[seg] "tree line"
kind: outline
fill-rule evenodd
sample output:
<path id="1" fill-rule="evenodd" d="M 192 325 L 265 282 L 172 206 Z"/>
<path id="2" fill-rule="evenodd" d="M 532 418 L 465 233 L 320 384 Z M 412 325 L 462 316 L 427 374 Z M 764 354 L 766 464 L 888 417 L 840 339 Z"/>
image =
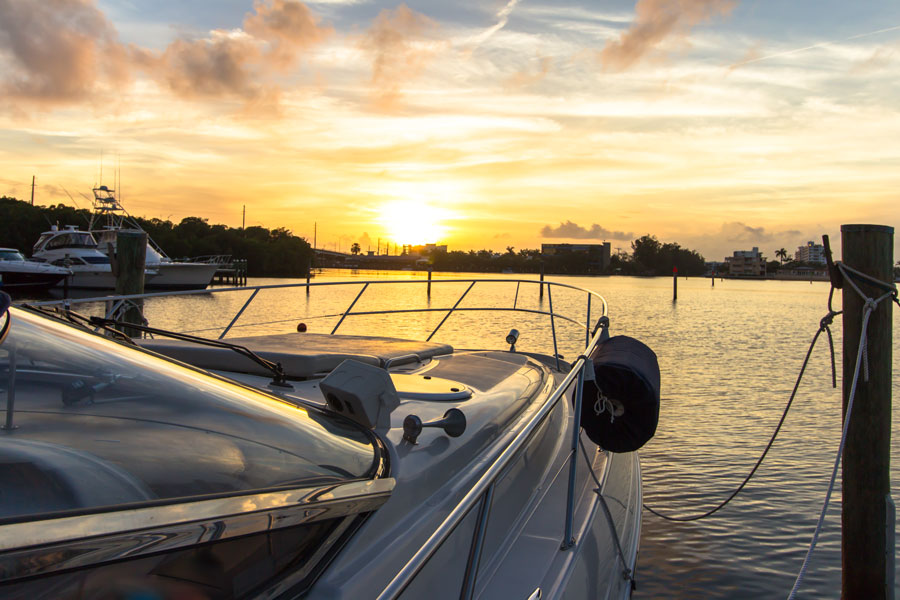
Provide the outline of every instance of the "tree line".
<path id="1" fill-rule="evenodd" d="M 649 233 L 633 241 L 630 254 L 623 252 L 612 255 L 608 264 L 603 265 L 596 255 L 576 251 L 545 255 L 538 249 L 515 249 L 508 246 L 503 254 L 487 250 L 435 252 L 429 256 L 431 267 L 436 271 L 538 273 L 543 269 L 547 274 L 598 275 L 617 274 L 651 276 L 670 275 L 675 265 L 681 275 L 692 276 L 704 275 L 706 268 L 703 256 L 676 243 L 663 243 Z M 309 243 L 286 228 L 267 229 L 263 227 L 232 228 L 219 224 L 210 225 L 207 219 L 187 216 L 178 223 L 157 218 L 146 219 L 135 217 L 135 221 L 166 254 L 174 259 L 213 255 L 228 255 L 248 261 L 249 276 L 303 277 L 312 261 L 313 253 Z M 40 234 L 53 226 L 77 225 L 86 230 L 91 216 L 90 211 L 60 204 L 48 206 L 34 206 L 14 198 L 3 196 L 0 200 L 0 245 L 18 248 L 28 255 Z"/>
<path id="2" fill-rule="evenodd" d="M 647 234 L 633 241 L 630 254 L 624 252 L 612 255 L 607 265 L 601 265 L 597 257 L 580 251 L 562 252 L 551 255 L 543 255 L 539 249 L 524 249 L 516 251 L 513 247 L 507 247 L 506 253 L 495 253 L 489 250 L 436 252 L 431 254 L 430 261 L 433 269 L 443 271 L 500 272 L 506 270 L 518 273 L 538 273 L 543 266 L 545 273 L 580 275 L 588 274 L 605 275 L 616 274 L 650 276 L 670 275 L 676 265 L 680 274 L 688 276 L 700 276 L 706 273 L 705 258 L 696 251 L 685 248 L 676 243 L 662 243 L 654 236 Z"/>
<path id="3" fill-rule="evenodd" d="M 297 277 L 305 276 L 312 257 L 312 249 L 308 242 L 284 227 L 271 230 L 262 227 L 233 228 L 218 224 L 210 225 L 206 218 L 186 217 L 176 224 L 170 220 L 155 219 L 133 218 L 158 246 L 172 259 L 214 255 L 225 255 L 248 260 L 248 276 Z M 60 204 L 49 206 L 33 206 L 27 202 L 4 196 L 0 200 L 0 245 L 21 249 L 27 256 L 42 232 L 49 230 L 51 225 L 75 225 L 87 230 L 91 215 L 90 211 Z"/>

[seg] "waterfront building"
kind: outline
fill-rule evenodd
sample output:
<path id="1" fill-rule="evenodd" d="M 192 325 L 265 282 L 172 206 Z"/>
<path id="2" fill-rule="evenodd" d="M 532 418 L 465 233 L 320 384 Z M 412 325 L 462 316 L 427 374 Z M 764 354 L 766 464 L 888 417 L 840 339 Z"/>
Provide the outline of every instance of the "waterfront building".
<path id="1" fill-rule="evenodd" d="M 604 242 L 600 244 L 570 244 L 566 243 L 556 244 L 541 244 L 541 253 L 545 256 L 558 256 L 576 254 L 582 254 L 586 255 L 589 270 L 596 270 L 603 271 L 609 267 L 611 255 L 611 242 Z"/>
<path id="2" fill-rule="evenodd" d="M 734 251 L 732 257 L 725 257 L 725 262 L 728 266 L 728 271 L 730 276 L 739 277 L 766 277 L 766 261 L 763 255 L 759 251 L 758 247 L 753 247 L 752 250 L 740 250 Z"/>
<path id="3" fill-rule="evenodd" d="M 825 252 L 824 245 L 816 244 L 812 241 L 808 241 L 805 246 L 799 246 L 795 254 L 795 260 L 809 263 L 826 264 Z"/>
<path id="4" fill-rule="evenodd" d="M 403 245 L 402 254 L 416 255 L 421 256 L 428 256 L 435 252 L 448 252 L 447 244 L 439 245 L 432 243 L 421 245 Z"/>

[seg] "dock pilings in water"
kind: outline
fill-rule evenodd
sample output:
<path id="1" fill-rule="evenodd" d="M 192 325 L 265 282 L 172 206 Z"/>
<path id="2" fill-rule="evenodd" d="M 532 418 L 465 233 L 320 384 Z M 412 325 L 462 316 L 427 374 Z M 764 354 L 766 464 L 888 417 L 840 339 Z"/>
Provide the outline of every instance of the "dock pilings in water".
<path id="1" fill-rule="evenodd" d="M 248 261 L 245 259 L 235 259 L 230 262 L 221 265 L 216 272 L 213 278 L 214 283 L 219 284 L 237 286 L 243 286 L 247 285 L 247 265 Z"/>

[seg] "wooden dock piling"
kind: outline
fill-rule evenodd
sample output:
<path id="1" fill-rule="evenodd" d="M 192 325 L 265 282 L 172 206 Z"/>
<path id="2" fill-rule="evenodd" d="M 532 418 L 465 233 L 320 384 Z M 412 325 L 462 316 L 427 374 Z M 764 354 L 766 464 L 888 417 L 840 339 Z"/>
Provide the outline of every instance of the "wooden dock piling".
<path id="1" fill-rule="evenodd" d="M 871 314 L 867 328 L 868 382 L 860 371 L 843 455 L 842 474 L 842 600 L 879 600 L 893 598 L 894 558 L 893 504 L 890 499 L 890 461 L 892 358 L 892 302 L 883 299 Z M 892 282 L 893 228 L 879 225 L 841 225 L 843 264 L 886 283 Z M 843 286 L 843 412 L 846 414 L 858 352 L 865 301 L 846 280 Z M 873 300 L 885 292 L 870 284 L 854 280 L 857 286 Z"/>
<path id="2" fill-rule="evenodd" d="M 541 261 L 540 270 L 540 282 L 539 301 L 543 301 L 544 289 L 544 275 L 545 277 L 544 269 L 544 265 Z"/>
<path id="3" fill-rule="evenodd" d="M 132 230 L 120 229 L 117 233 L 117 238 L 114 259 L 112 263 L 116 280 L 116 295 L 144 294 L 146 252 L 147 244 L 147 233 L 140 230 Z M 142 300 L 132 300 L 121 319 L 124 323 L 143 324 Z M 125 325 L 121 328 L 124 333 L 132 337 L 140 336 L 141 332 Z"/>
<path id="4" fill-rule="evenodd" d="M 431 297 L 432 267 L 432 266 L 429 265 L 428 269 L 427 278 L 428 281 L 427 286 L 427 297 L 430 301 Z"/>
<path id="5" fill-rule="evenodd" d="M 673 266 L 673 302 L 677 301 L 677 287 L 678 271 L 677 266 Z"/>

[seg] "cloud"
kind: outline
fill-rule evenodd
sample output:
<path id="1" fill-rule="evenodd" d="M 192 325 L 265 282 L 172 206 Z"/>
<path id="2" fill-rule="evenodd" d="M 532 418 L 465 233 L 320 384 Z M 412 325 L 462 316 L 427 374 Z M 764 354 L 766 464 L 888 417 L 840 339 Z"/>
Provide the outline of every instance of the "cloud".
<path id="1" fill-rule="evenodd" d="M 209 38 L 197 40 L 179 39 L 170 44 L 160 57 L 147 55 L 143 65 L 146 71 L 151 72 L 177 94 L 186 98 L 234 95 L 249 99 L 259 96 L 262 88 L 253 64 L 261 59 L 261 53 L 253 39 L 241 32 L 213 31 Z"/>
<path id="2" fill-rule="evenodd" d="M 401 90 L 404 84 L 418 77 L 437 50 L 432 34 L 437 30 L 437 23 L 429 18 L 408 8 L 404 3 L 393 10 L 382 10 L 362 39 L 360 46 L 373 55 L 372 76 L 371 80 L 373 99 L 377 107 L 386 110 L 394 109 L 402 95 Z"/>
<path id="3" fill-rule="evenodd" d="M 520 0 L 509 0 L 505 6 L 496 14 L 497 22 L 492 26 L 469 40 L 467 41 L 476 47 L 486 41 L 496 33 L 505 27 L 508 22 L 510 15 Z"/>
<path id="4" fill-rule="evenodd" d="M 117 32 L 100 11 L 88 0 L 0 0 L 0 57 L 5 53 L 8 58 L 0 73 L 0 91 L 6 96 L 16 99 L 55 104 L 86 99 L 105 88 L 111 89 L 129 80 L 128 49 L 118 41 Z"/>
<path id="5" fill-rule="evenodd" d="M 796 230 L 792 230 L 776 232 L 772 231 L 767 231 L 765 227 L 753 227 L 741 222 L 727 222 L 722 224 L 721 230 L 718 235 L 722 240 L 731 242 L 756 243 L 768 243 L 774 240 L 788 236 L 801 236 L 801 232 Z"/>
<path id="6" fill-rule="evenodd" d="M 274 0 L 267 2 L 257 0 L 254 4 L 254 13 L 246 14 L 242 29 L 228 31 L 214 30 L 204 39 L 177 39 L 158 55 L 145 51 L 141 53 L 141 65 L 145 71 L 164 83 L 177 94 L 185 98 L 232 96 L 255 102 L 264 97 L 277 104 L 278 90 L 272 75 L 286 72 L 297 64 L 305 51 L 329 37 L 334 32 L 331 27 L 320 25 L 307 7 L 297 0 Z"/>
<path id="7" fill-rule="evenodd" d="M 754 247 L 759 247 L 766 256 L 774 255 L 775 248 L 785 247 L 792 253 L 797 246 L 811 239 L 820 239 L 822 227 L 820 226 L 804 232 L 796 229 L 782 230 L 772 230 L 765 227 L 755 227 L 739 221 L 723 222 L 718 231 L 712 231 L 696 236 L 690 236 L 685 240 L 690 248 L 698 248 L 708 260 L 719 260 L 725 256 L 731 256 L 735 250 L 748 250 Z"/>
<path id="8" fill-rule="evenodd" d="M 522 88 L 541 82 L 549 73 L 554 60 L 550 57 L 541 57 L 538 61 L 538 68 L 533 71 L 529 69 L 524 69 L 517 72 L 508 80 L 507 85 L 512 88 Z"/>
<path id="9" fill-rule="evenodd" d="M 640 60 L 669 37 L 686 35 L 690 28 L 719 14 L 726 15 L 734 8 L 736 2 L 732 0 L 638 0 L 635 6 L 635 19 L 629 29 L 620 35 L 618 40 L 609 41 L 600 52 L 600 59 L 605 71 L 624 71 Z"/>
<path id="10" fill-rule="evenodd" d="M 212 31 L 202 39 L 178 38 L 161 52 L 120 44 L 116 30 L 91 0 L 0 0 L 0 56 L 8 55 L 7 63 L 0 73 L 0 91 L 12 98 L 61 104 L 111 96 L 104 91 L 120 90 L 138 72 L 185 98 L 237 97 L 254 106 L 277 104 L 280 88 L 274 77 L 297 65 L 305 52 L 331 35 L 334 29 L 318 22 L 306 5 L 296 0 L 256 0 L 253 12 L 246 15 L 241 29 Z"/>
<path id="11" fill-rule="evenodd" d="M 851 69 L 851 74 L 856 75 L 867 75 L 873 72 L 885 69 L 889 67 L 895 62 L 897 53 L 895 48 L 887 47 L 877 47 L 866 60 L 856 63 Z"/>
<path id="12" fill-rule="evenodd" d="M 244 21 L 244 30 L 258 40 L 264 40 L 269 46 L 264 55 L 270 64 L 283 70 L 292 68 L 298 61 L 300 52 L 304 51 L 328 38 L 333 32 L 333 28 L 320 25 L 308 7 L 302 3 L 292 0 L 275 0 L 271 2 L 256 0 L 254 4 L 255 14 L 248 14 Z"/>
<path id="13" fill-rule="evenodd" d="M 589 230 L 569 220 L 555 228 L 547 225 L 542 228 L 540 233 L 541 237 L 550 238 L 585 239 L 600 239 L 631 240 L 635 237 L 633 232 L 611 231 L 597 224 L 592 224 Z"/>

